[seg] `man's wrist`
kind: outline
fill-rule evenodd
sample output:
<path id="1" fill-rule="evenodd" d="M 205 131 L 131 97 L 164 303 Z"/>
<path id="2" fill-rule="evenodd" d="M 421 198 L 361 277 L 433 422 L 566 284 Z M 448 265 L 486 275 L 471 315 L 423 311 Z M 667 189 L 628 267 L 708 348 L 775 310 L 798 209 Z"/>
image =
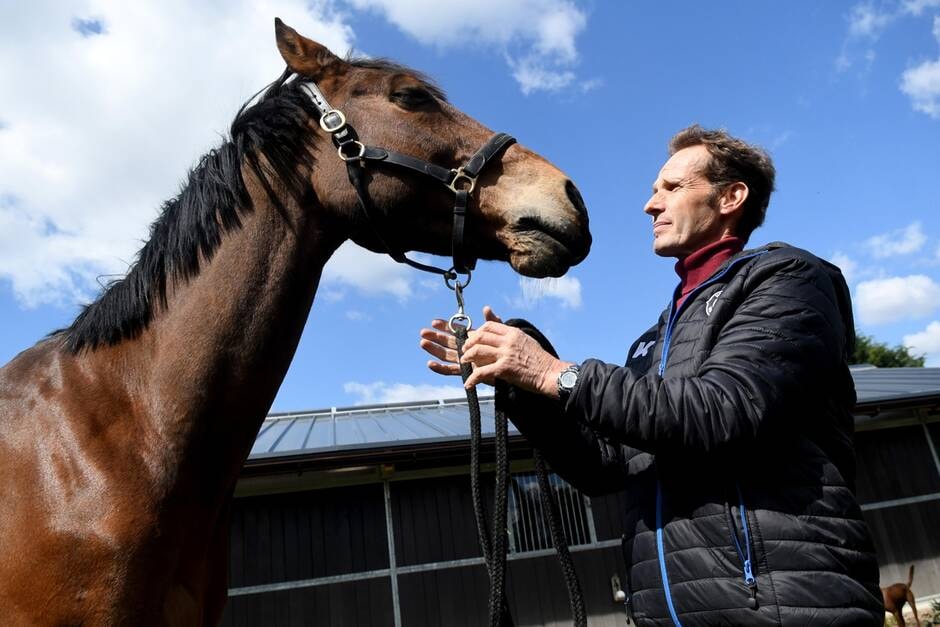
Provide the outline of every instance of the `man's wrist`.
<path id="1" fill-rule="evenodd" d="M 542 384 L 540 387 L 542 393 L 556 400 L 560 398 L 558 383 L 559 375 L 570 367 L 577 365 L 573 362 L 567 362 L 556 359 L 543 378 Z"/>

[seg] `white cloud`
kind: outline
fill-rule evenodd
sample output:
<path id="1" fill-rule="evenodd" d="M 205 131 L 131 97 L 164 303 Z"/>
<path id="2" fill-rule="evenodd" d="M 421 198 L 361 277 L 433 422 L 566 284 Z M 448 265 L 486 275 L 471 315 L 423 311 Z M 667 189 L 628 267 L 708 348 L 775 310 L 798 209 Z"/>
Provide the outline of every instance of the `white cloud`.
<path id="1" fill-rule="evenodd" d="M 875 258 L 884 258 L 899 255 L 910 254 L 918 251 L 927 242 L 927 237 L 923 232 L 920 222 L 914 222 L 904 228 L 872 237 L 865 241 L 865 245 Z"/>
<path id="2" fill-rule="evenodd" d="M 27 306 L 86 298 L 97 291 L 96 275 L 124 272 L 162 201 L 174 195 L 187 168 L 225 132 L 240 103 L 279 74 L 284 65 L 274 45 L 273 16 L 278 15 L 301 32 L 343 53 L 353 42 L 352 29 L 322 1 L 286 0 L 215 2 L 120 2 L 116 0 L 92 0 L 82 5 L 49 1 L 23 3 L 0 20 L 0 92 L 4 96 L 0 135 L 0 279 L 10 280 L 18 302 Z"/>
<path id="3" fill-rule="evenodd" d="M 925 365 L 929 367 L 934 367 L 940 365 L 940 322 L 932 321 L 924 331 L 904 336 L 902 342 L 903 345 L 908 348 L 911 354 L 916 355 L 925 355 L 927 359 Z"/>
<path id="4" fill-rule="evenodd" d="M 370 383 L 348 382 L 344 384 L 344 391 L 348 394 L 352 394 L 358 397 L 355 403 L 356 405 L 452 399 L 465 397 L 465 392 L 463 387 L 459 385 L 440 385 L 396 383 L 387 383 L 383 381 Z"/>
<path id="5" fill-rule="evenodd" d="M 902 11 L 908 14 L 918 16 L 925 10 L 929 8 L 940 8 L 940 0 L 904 0 L 902 4 Z"/>
<path id="6" fill-rule="evenodd" d="M 552 299 L 557 301 L 565 308 L 580 308 L 582 303 L 580 280 L 574 277 L 565 276 L 558 278 L 535 279 L 526 277 L 520 277 L 519 284 L 521 295 L 513 300 L 513 304 L 521 308 L 530 308 L 546 299 Z"/>
<path id="7" fill-rule="evenodd" d="M 412 282 L 416 277 L 415 271 L 403 264 L 396 262 L 386 255 L 375 254 L 347 240 L 331 258 L 324 269 L 322 280 L 324 286 L 335 288 L 345 286 L 354 288 L 365 295 L 391 295 L 403 302 L 412 296 Z M 428 260 L 427 255 L 412 255 L 417 261 Z"/>
<path id="8" fill-rule="evenodd" d="M 403 31 L 423 43 L 440 47 L 498 47 L 503 50 L 514 75 L 524 93 L 540 90 L 554 91 L 565 87 L 574 82 L 575 75 L 572 69 L 578 58 L 576 39 L 586 26 L 586 14 L 569 0 L 477 0 L 473 2 L 456 4 L 439 2 L 435 0 L 348 0 L 353 6 L 378 11 Z"/>
<path id="9" fill-rule="evenodd" d="M 847 284 L 852 284 L 857 275 L 858 268 L 858 264 L 847 255 L 838 250 L 830 259 L 831 263 L 839 267 Z"/>
<path id="10" fill-rule="evenodd" d="M 900 90 L 910 98 L 913 108 L 934 118 L 940 119 L 940 58 L 933 60 L 927 60 L 904 71 L 901 77 Z M 940 16 L 935 16 L 933 23 L 933 35 L 940 45 Z M 940 7 L 940 1 L 935 4 Z"/>
<path id="11" fill-rule="evenodd" d="M 928 60 L 906 70 L 902 74 L 900 88 L 911 100 L 914 109 L 935 118 L 940 118 L 940 58 L 933 60 Z M 940 45 L 940 16 L 934 16 L 933 33 L 936 40 Z"/>
<path id="12" fill-rule="evenodd" d="M 536 57 L 530 57 L 517 61 L 509 60 L 513 71 L 513 76 L 519 84 L 523 93 L 527 95 L 535 91 L 556 91 L 568 86 L 575 78 L 575 74 L 570 71 L 561 71 L 549 69 Z"/>
<path id="13" fill-rule="evenodd" d="M 856 289 L 855 303 L 861 322 L 868 324 L 885 324 L 905 319 L 924 317 L 933 313 L 940 305 L 940 286 L 929 277 L 922 275 L 911 275 L 904 277 L 894 277 L 861 282 Z"/>
<path id="14" fill-rule="evenodd" d="M 371 315 L 365 312 L 358 310 L 350 310 L 346 312 L 345 317 L 350 320 L 355 321 L 370 321 L 373 319 Z"/>
<path id="15" fill-rule="evenodd" d="M 848 16 L 849 26 L 849 35 L 857 37 L 866 37 L 874 39 L 878 37 L 884 29 L 894 18 L 893 14 L 879 10 L 872 2 L 865 2 L 856 5 L 852 8 Z"/>

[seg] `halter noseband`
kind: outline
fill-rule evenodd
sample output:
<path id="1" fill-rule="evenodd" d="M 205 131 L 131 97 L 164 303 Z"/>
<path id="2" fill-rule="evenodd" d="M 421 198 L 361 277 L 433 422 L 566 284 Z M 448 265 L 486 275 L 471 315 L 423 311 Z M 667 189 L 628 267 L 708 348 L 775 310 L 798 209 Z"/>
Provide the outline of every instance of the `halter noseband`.
<path id="1" fill-rule="evenodd" d="M 321 114 L 319 125 L 326 132 L 330 134 L 339 156 L 346 164 L 349 181 L 356 190 L 360 205 L 378 241 L 394 260 L 420 270 L 442 275 L 449 286 L 451 281 L 463 288 L 469 283 L 471 270 L 475 267 L 476 259 L 468 254 L 465 247 L 465 227 L 468 200 L 476 185 L 477 176 L 492 158 L 517 140 L 505 133 L 495 134 L 463 165 L 455 169 L 450 169 L 388 149 L 365 145 L 360 141 L 354 128 L 348 124 L 344 114 L 331 106 L 314 82 L 305 80 L 300 87 L 310 98 Z M 448 270 L 409 259 L 404 252 L 390 246 L 381 234 L 378 224 L 389 217 L 384 215 L 380 218 L 369 194 L 364 175 L 366 161 L 390 163 L 425 175 L 445 185 L 455 194 L 452 236 L 452 268 Z M 461 284 L 458 280 L 458 274 L 467 274 L 467 279 Z"/>

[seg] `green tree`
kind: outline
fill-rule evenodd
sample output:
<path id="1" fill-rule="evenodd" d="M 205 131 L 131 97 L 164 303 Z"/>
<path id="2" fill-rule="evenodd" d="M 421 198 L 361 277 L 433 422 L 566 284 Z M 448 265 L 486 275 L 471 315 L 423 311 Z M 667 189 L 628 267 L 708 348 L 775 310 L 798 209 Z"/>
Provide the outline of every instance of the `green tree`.
<path id="1" fill-rule="evenodd" d="M 925 355 L 913 356 L 905 346 L 898 345 L 893 348 L 884 343 L 876 341 L 873 337 L 857 333 L 855 348 L 849 359 L 849 364 L 869 364 L 879 367 L 923 367 L 925 362 Z"/>

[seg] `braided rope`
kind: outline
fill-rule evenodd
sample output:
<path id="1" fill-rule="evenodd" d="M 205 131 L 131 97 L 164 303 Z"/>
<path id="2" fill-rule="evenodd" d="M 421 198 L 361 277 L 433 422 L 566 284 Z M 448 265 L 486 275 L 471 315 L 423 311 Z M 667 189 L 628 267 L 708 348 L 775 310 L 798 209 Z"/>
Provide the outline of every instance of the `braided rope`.
<path id="1" fill-rule="evenodd" d="M 552 495 L 546 464 L 541 454 L 537 449 L 533 449 L 533 453 L 541 501 L 546 514 L 554 547 L 556 551 L 566 584 L 574 625 L 578 627 L 587 627 L 587 618 L 583 597 L 578 578 L 567 543 L 559 523 L 560 513 L 558 505 Z"/>
<path id="2" fill-rule="evenodd" d="M 471 449 L 470 453 L 471 493 L 479 540 L 490 582 L 488 614 L 490 627 L 511 627 L 513 624 L 505 592 L 505 581 L 507 542 L 506 523 L 508 504 L 508 424 L 504 417 L 496 422 L 496 486 L 494 500 L 493 536 L 492 540 L 486 517 L 485 505 L 480 485 L 480 454 L 482 435 L 480 408 L 476 388 L 466 389 L 470 416 Z M 462 361 L 463 346 L 467 339 L 467 329 L 458 326 L 455 332 L 463 382 L 472 374 L 471 364 Z"/>

